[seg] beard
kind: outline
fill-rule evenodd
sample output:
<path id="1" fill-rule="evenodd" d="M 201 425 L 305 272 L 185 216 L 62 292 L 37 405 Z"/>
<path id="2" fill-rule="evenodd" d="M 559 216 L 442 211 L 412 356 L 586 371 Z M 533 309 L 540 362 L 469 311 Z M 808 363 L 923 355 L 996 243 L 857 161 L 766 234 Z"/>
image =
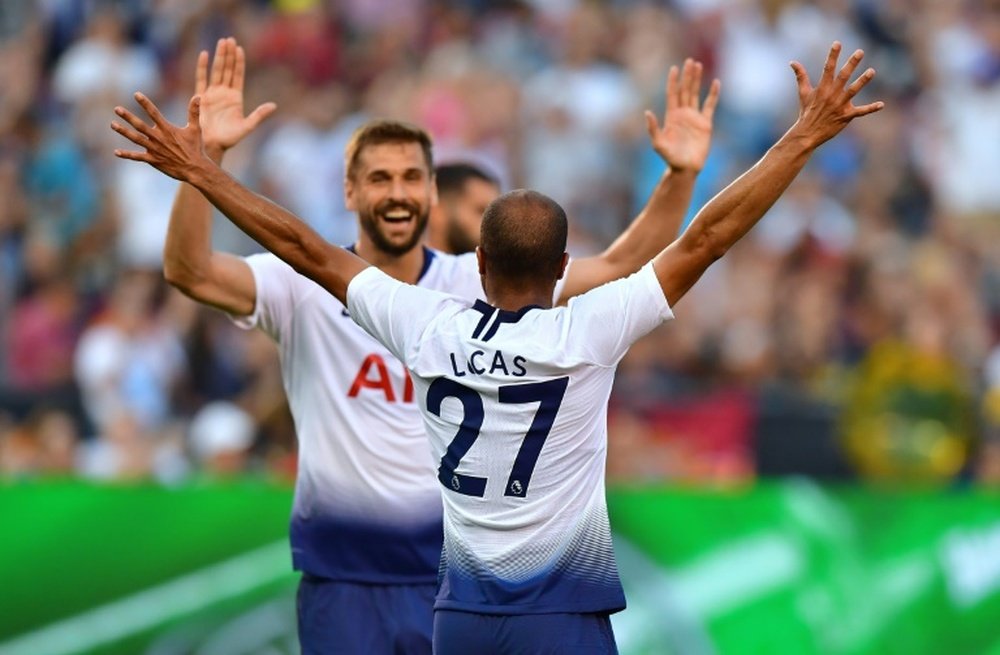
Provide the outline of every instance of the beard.
<path id="1" fill-rule="evenodd" d="M 400 256 L 412 250 L 422 239 L 428 220 L 430 211 L 428 207 L 422 207 L 416 203 L 396 201 L 386 201 L 370 209 L 359 210 L 358 214 L 359 222 L 361 228 L 379 251 L 395 256 Z M 382 228 L 386 221 L 385 214 L 396 209 L 404 209 L 411 213 L 413 224 L 413 228 L 409 236 L 400 241 L 391 239 Z"/>

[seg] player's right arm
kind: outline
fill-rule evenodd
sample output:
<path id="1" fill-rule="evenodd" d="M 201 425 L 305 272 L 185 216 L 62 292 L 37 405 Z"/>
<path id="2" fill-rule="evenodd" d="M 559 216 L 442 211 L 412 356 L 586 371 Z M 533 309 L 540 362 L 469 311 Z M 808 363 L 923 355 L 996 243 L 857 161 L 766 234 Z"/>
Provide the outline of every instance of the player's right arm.
<path id="1" fill-rule="evenodd" d="M 201 135 L 199 104 L 200 96 L 193 97 L 188 106 L 188 124 L 182 128 L 167 121 L 158 108 L 144 94 L 136 93 L 134 97 L 153 122 L 151 126 L 123 107 L 116 107 L 115 112 L 128 126 L 112 121 L 112 129 L 142 148 L 145 152 L 117 149 L 113 152 L 117 157 L 148 163 L 163 173 L 195 187 L 234 224 L 302 275 L 311 279 L 342 302 L 346 302 L 346 292 L 350 281 L 370 264 L 345 249 L 329 244 L 303 221 L 287 210 L 248 189 L 228 174 L 205 153 Z"/>
<path id="2" fill-rule="evenodd" d="M 850 85 L 850 79 L 863 56 L 862 50 L 856 50 L 837 74 L 835 70 L 841 47 L 839 42 L 833 43 L 817 87 L 813 88 L 805 68 L 798 62 L 792 62 L 798 86 L 800 109 L 798 119 L 761 160 L 712 199 L 698 214 L 682 236 L 653 259 L 653 265 L 665 296 L 671 307 L 686 293 L 714 261 L 723 256 L 729 248 L 753 227 L 803 168 L 811 155 L 821 144 L 837 135 L 852 119 L 881 110 L 882 101 L 855 107 L 852 98 L 874 77 L 875 71 L 869 68 Z"/>
<path id="3" fill-rule="evenodd" d="M 251 269 L 242 258 L 226 253 L 214 251 L 211 245 L 211 203 L 191 184 L 181 183 L 172 208 L 164 251 L 164 276 L 168 282 L 189 297 L 237 316 L 249 315 L 253 312 L 256 300 L 256 285 Z M 207 50 L 200 53 L 196 70 L 196 93 L 201 99 L 201 126 L 205 152 L 219 165 L 225 151 L 240 141 L 275 109 L 274 103 L 265 103 L 244 118 L 243 111 L 243 88 L 245 72 L 245 53 L 232 38 L 218 40 L 210 75 Z"/>

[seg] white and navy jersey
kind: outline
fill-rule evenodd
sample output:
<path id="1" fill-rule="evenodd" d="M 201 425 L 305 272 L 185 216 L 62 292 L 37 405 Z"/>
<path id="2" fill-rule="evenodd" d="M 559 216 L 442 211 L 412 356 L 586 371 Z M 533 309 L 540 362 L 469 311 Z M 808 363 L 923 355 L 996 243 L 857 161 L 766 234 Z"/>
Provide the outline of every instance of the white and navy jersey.
<path id="1" fill-rule="evenodd" d="M 355 324 L 337 298 L 269 253 L 246 258 L 256 282 L 256 303 L 253 315 L 236 320 L 243 327 L 259 327 L 278 343 L 284 385 L 299 441 L 298 469 L 290 533 L 294 568 L 331 579 L 383 584 L 436 582 L 442 540 L 440 491 L 411 381 L 403 365 L 383 346 Z M 418 285 L 472 299 L 484 297 L 474 254 L 455 256 L 425 249 L 425 262 Z"/>
<path id="2" fill-rule="evenodd" d="M 348 286 L 348 304 L 352 317 L 409 367 L 429 438 L 436 477 L 444 493 L 444 543 L 441 584 L 435 607 L 498 614 L 618 611 L 625 603 L 614 559 L 605 500 L 604 478 L 607 440 L 607 406 L 616 366 L 633 342 L 672 316 L 651 264 L 636 274 L 592 290 L 561 308 L 502 311 L 481 300 L 471 300 L 402 284 L 374 268 L 365 269 Z"/>

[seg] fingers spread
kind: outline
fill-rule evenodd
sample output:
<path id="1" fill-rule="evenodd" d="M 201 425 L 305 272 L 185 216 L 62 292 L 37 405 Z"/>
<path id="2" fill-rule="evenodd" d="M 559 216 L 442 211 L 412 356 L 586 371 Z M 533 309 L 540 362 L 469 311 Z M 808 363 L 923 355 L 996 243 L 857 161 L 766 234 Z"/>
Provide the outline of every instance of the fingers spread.
<path id="1" fill-rule="evenodd" d="M 235 89 L 242 92 L 244 86 L 245 74 L 245 51 L 241 46 L 237 46 L 236 51 L 236 61 L 231 86 Z"/>
<path id="2" fill-rule="evenodd" d="M 111 122 L 111 129 L 137 145 L 144 147 L 148 147 L 149 143 L 149 138 L 142 134 L 115 121 Z"/>
<path id="3" fill-rule="evenodd" d="M 247 117 L 247 121 L 252 129 L 272 115 L 277 108 L 276 104 L 272 102 L 267 102 L 258 107 Z"/>
<path id="4" fill-rule="evenodd" d="M 852 118 L 863 116 L 876 112 L 884 108 L 884 102 L 878 101 L 870 104 L 854 107 Z"/>
<path id="5" fill-rule="evenodd" d="M 208 60 L 209 56 L 207 51 L 202 50 L 198 56 L 196 67 L 196 75 L 195 94 L 202 94 L 207 86 L 208 72 Z"/>
<path id="6" fill-rule="evenodd" d="M 226 86 L 232 86 L 236 64 L 236 43 L 234 38 L 230 37 L 225 40 L 225 54 L 222 80 L 222 84 Z"/>
<path id="7" fill-rule="evenodd" d="M 148 125 L 146 125 L 143 121 L 123 107 L 119 106 L 113 111 L 120 117 L 139 132 L 143 134 L 148 135 L 151 129 Z"/>
<path id="8" fill-rule="evenodd" d="M 847 85 L 848 82 L 854 71 L 863 58 L 864 54 L 861 49 L 857 49 L 852 54 L 841 69 L 837 77 L 838 85 L 842 88 Z"/>
<path id="9" fill-rule="evenodd" d="M 710 120 L 713 118 L 714 112 L 718 103 L 721 87 L 720 79 L 715 78 L 712 83 L 702 109 L 702 114 Z"/>
<path id="10" fill-rule="evenodd" d="M 201 100 L 200 96 L 195 96 L 190 99 L 188 110 L 188 125 L 199 125 L 200 113 L 200 104 Z"/>
<path id="11" fill-rule="evenodd" d="M 135 92 L 134 97 L 147 113 L 153 121 L 154 125 L 162 128 L 167 122 L 156 106 L 145 95 L 140 92 Z"/>
<path id="12" fill-rule="evenodd" d="M 668 77 L 666 99 L 666 108 L 669 113 L 679 105 L 679 85 L 678 81 L 679 73 L 677 66 L 675 65 L 670 67 Z"/>
<path id="13" fill-rule="evenodd" d="M 655 115 L 651 111 L 647 110 L 644 113 L 648 133 L 651 139 L 655 139 L 656 135 L 659 130 L 659 125 Z"/>
<path id="14" fill-rule="evenodd" d="M 225 57 L 226 43 L 226 39 L 218 39 L 212 63 L 209 84 L 214 86 L 222 83 L 224 62 Z"/>
<path id="15" fill-rule="evenodd" d="M 691 98 L 690 88 L 691 78 L 693 74 L 693 61 L 689 58 L 684 60 L 681 76 L 679 95 L 679 105 L 682 107 L 690 106 Z"/>
<path id="16" fill-rule="evenodd" d="M 792 61 L 790 65 L 795 75 L 797 83 L 800 102 L 811 90 L 811 84 L 807 72 L 802 64 L 796 61 Z"/>
<path id="17" fill-rule="evenodd" d="M 151 156 L 144 152 L 130 151 L 119 149 L 114 149 L 114 156 L 124 159 L 149 163 L 153 162 Z"/>
<path id="18" fill-rule="evenodd" d="M 875 77 L 875 71 L 873 68 L 869 68 L 864 72 L 847 88 L 847 98 L 852 98 Z"/>
<path id="19" fill-rule="evenodd" d="M 838 41 L 834 41 L 828 54 L 828 56 L 824 66 L 820 84 L 832 80 L 841 49 L 841 43 Z"/>

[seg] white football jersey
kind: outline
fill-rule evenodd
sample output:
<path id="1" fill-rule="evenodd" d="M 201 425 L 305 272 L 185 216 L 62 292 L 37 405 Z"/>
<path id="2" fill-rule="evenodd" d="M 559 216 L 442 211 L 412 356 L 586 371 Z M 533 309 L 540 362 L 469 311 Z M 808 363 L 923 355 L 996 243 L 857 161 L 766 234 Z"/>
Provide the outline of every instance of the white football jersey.
<path id="1" fill-rule="evenodd" d="M 253 315 L 235 320 L 240 327 L 259 327 L 278 343 L 284 386 L 296 427 L 299 446 L 297 476 L 290 534 L 295 569 L 331 579 L 373 583 L 435 583 L 442 544 L 442 509 L 435 462 L 431 459 L 413 385 L 403 365 L 383 346 L 353 322 L 341 302 L 270 253 L 247 257 L 256 282 L 256 303 Z M 417 284 L 471 299 L 484 297 L 474 254 L 455 256 L 425 249 L 425 264 Z"/>
<path id="2" fill-rule="evenodd" d="M 526 308 L 516 312 L 499 310 L 483 301 L 457 297 L 400 283 L 373 267 L 356 276 L 348 288 L 348 305 L 353 319 L 389 348 L 411 371 L 415 393 L 431 443 L 432 460 L 444 497 L 444 540 L 442 577 L 436 607 L 493 613 L 610 612 L 624 608 L 624 598 L 614 561 L 604 488 L 607 435 L 607 408 L 616 366 L 633 342 L 672 316 L 651 264 L 632 276 L 604 285 L 572 300 L 566 308 Z"/>

